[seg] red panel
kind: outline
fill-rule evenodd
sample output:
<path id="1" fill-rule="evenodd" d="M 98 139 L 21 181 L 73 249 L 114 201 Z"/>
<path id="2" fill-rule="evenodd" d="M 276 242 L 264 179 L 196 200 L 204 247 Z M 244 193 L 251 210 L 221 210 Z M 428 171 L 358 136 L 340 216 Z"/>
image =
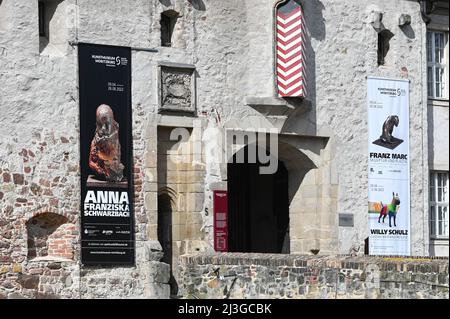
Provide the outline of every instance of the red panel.
<path id="1" fill-rule="evenodd" d="M 228 252 L 228 196 L 227 191 L 214 191 L 214 197 L 213 201 L 214 209 L 214 248 L 216 252 Z"/>

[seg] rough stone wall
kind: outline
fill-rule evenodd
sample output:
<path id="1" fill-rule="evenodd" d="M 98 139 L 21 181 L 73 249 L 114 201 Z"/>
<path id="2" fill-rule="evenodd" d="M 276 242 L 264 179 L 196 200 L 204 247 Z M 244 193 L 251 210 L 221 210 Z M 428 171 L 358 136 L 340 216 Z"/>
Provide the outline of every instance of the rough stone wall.
<path id="1" fill-rule="evenodd" d="M 289 255 L 253 254 L 199 254 L 182 256 L 180 270 L 183 280 L 181 288 L 184 298 L 215 299 L 237 298 L 256 299 L 262 298 L 291 299 L 394 299 L 449 298 L 448 259 L 438 260 L 390 258 L 330 256 L 326 257 Z"/>
<path id="2" fill-rule="evenodd" d="M 2 116 L 0 128 L 0 223 L 1 227 L 0 234 L 0 293 L 3 297 L 14 298 L 21 294 L 25 297 L 46 296 L 74 297 L 79 293 L 72 282 L 66 278 L 75 276 L 78 266 L 76 262 L 79 255 L 78 240 L 69 241 L 69 254 L 53 251 L 54 245 L 47 245 L 51 249 L 47 253 L 60 256 L 53 256 L 55 263 L 37 260 L 31 262 L 34 256 L 28 254 L 28 236 L 30 228 L 28 223 L 33 217 L 50 213 L 62 216 L 76 226 L 74 237 L 78 238 L 79 191 L 78 142 L 78 112 L 76 79 L 77 75 L 76 60 L 74 54 L 54 59 L 40 55 L 37 22 L 37 1 L 1 1 L 9 21 L 6 27 L 0 33 L 1 60 L 0 83 L 2 90 L 0 97 L 0 105 Z M 56 284 L 50 289 L 51 282 Z"/>
<path id="3" fill-rule="evenodd" d="M 329 137 L 331 155 L 328 159 L 331 169 L 330 174 L 339 186 L 337 196 L 337 210 L 333 213 L 354 213 L 354 227 L 337 227 L 336 216 L 330 218 L 336 225 L 328 233 L 338 233 L 333 240 L 337 241 L 336 252 L 364 254 L 364 241 L 368 235 L 367 210 L 367 120 L 366 79 L 367 75 L 409 79 L 411 84 L 410 98 L 411 102 L 410 131 L 411 157 L 411 215 L 412 253 L 416 255 L 427 255 L 429 238 L 428 223 L 428 172 L 427 119 L 425 83 L 425 26 L 421 17 L 419 3 L 412 1 L 348 1 L 316 0 L 304 2 L 305 21 L 308 41 L 306 42 L 308 91 L 310 110 L 292 118 L 283 132 L 302 135 Z M 205 1 L 207 9 L 202 20 L 196 22 L 196 40 L 198 61 L 196 65 L 200 76 L 198 83 L 200 109 L 207 105 L 220 114 L 220 123 L 211 126 L 233 127 L 239 129 L 269 127 L 262 116 L 244 102 L 246 97 L 271 97 L 274 93 L 273 7 L 276 1 L 270 0 L 259 1 L 247 0 L 244 7 L 231 0 L 219 4 Z M 377 66 L 377 32 L 372 25 L 370 18 L 373 11 L 382 13 L 384 27 L 394 32 L 385 66 Z M 412 16 L 411 25 L 403 28 L 398 27 L 398 16 L 401 12 Z M 207 176 L 207 189 L 224 180 L 219 177 Z M 206 28 L 213 15 L 215 23 L 211 29 Z M 211 124 L 215 120 L 209 116 Z M 208 170 L 218 170 L 217 166 Z M 211 97 L 210 92 L 217 93 Z M 207 207 L 212 208 L 209 201 Z"/>
<path id="4" fill-rule="evenodd" d="M 49 257 L 10 263 L 0 263 L 0 299 L 6 298 L 10 299 L 29 298 L 44 299 L 79 298 L 84 299 L 107 298 L 169 298 L 169 282 L 170 270 L 169 265 L 160 262 L 162 255 L 159 245 L 147 245 L 141 242 L 137 242 L 136 267 L 113 267 L 107 268 L 97 267 L 81 268 L 79 263 L 63 258 Z"/>
<path id="5" fill-rule="evenodd" d="M 28 258 L 26 222 L 39 214 L 52 213 L 64 216 L 79 228 L 80 183 L 79 178 L 79 127 L 76 46 L 70 46 L 68 41 L 140 47 L 157 47 L 158 53 L 133 51 L 133 148 L 135 163 L 135 203 L 136 235 L 138 254 L 136 267 L 108 269 L 87 269 L 79 266 L 79 234 L 74 234 L 73 260 L 55 261 L 74 278 L 79 278 L 79 286 L 64 284 L 55 294 L 62 297 L 105 297 L 108 289 L 120 287 L 116 296 L 168 296 L 168 287 L 164 282 L 166 266 L 156 267 L 161 248 L 157 242 L 157 174 L 156 170 L 158 101 L 157 63 L 163 61 L 196 65 L 198 114 L 205 119 L 209 127 L 220 127 L 225 123 L 241 128 L 258 127 L 267 120 L 243 102 L 247 96 L 269 97 L 274 95 L 273 74 L 273 0 L 198 0 L 201 5 L 193 6 L 183 0 L 166 1 L 130 0 L 64 0 L 59 11 L 67 28 L 63 35 L 68 42 L 63 49 L 58 36 L 58 50 L 41 50 L 38 30 L 37 1 L 23 0 L 2 0 L 0 10 L 0 178 L 0 261 L 3 272 L 0 276 L 0 294 L 13 297 L 25 290 L 15 278 L 20 274 L 30 275 L 34 264 L 46 271 L 47 266 Z M 409 78 L 411 82 L 411 115 L 412 245 L 414 254 L 424 255 L 428 254 L 427 197 L 427 119 L 424 104 L 424 27 L 417 2 L 404 0 L 358 1 L 304 0 L 308 38 L 309 86 L 311 110 L 298 117 L 289 127 L 289 132 L 306 135 L 330 137 L 331 152 L 330 165 L 339 168 L 337 175 L 339 183 L 338 212 L 355 213 L 355 228 L 339 228 L 337 249 L 344 253 L 355 251 L 361 254 L 364 240 L 367 236 L 366 92 L 365 77 L 371 75 Z M 392 38 L 388 66 L 377 68 L 377 34 L 366 18 L 373 9 L 383 12 L 383 23 L 396 35 Z M 172 8 L 180 14 L 173 48 L 160 47 L 160 13 Z M 204 207 L 212 213 L 211 192 L 217 182 L 223 182 L 223 173 L 218 166 L 206 167 L 208 172 Z M 412 15 L 412 24 L 408 30 L 400 30 L 396 24 L 398 11 Z M 203 210 L 201 216 L 210 246 L 212 217 Z M 162 275 L 155 280 L 149 266 L 155 266 Z"/>
<path id="6" fill-rule="evenodd" d="M 72 262 L 53 260 L 49 261 L 42 260 L 38 262 L 29 263 L 25 262 L 21 263 L 4 264 L 0 265 L 0 299 L 23 299 L 27 298 L 40 299 L 75 298 L 80 297 L 79 280 L 79 267 Z"/>
<path id="7" fill-rule="evenodd" d="M 339 181 L 338 213 L 354 213 L 355 226 L 351 228 L 339 227 L 339 252 L 344 253 L 354 252 L 363 254 L 363 243 L 368 234 L 367 223 L 367 132 L 366 79 L 368 75 L 410 79 L 411 83 L 410 99 L 411 103 L 410 127 L 411 163 L 411 243 L 413 255 L 427 255 L 428 228 L 427 223 L 427 145 L 423 138 L 427 133 L 426 110 L 424 102 L 424 75 L 421 70 L 424 63 L 424 25 L 421 19 L 418 3 L 411 1 L 316 1 L 304 1 L 305 8 L 307 31 L 310 38 L 310 46 L 307 50 L 313 82 L 308 84 L 312 108 L 304 122 L 313 124 L 306 126 L 319 135 L 329 136 L 334 151 L 332 157 L 336 167 Z M 386 66 L 377 67 L 377 33 L 368 21 L 369 14 L 373 10 L 383 12 L 383 25 L 395 34 L 390 43 Z M 410 14 L 412 18 L 411 26 L 401 30 L 397 23 L 400 12 Z"/>
<path id="8" fill-rule="evenodd" d="M 148 1 L 133 1 L 133 5 L 122 1 L 105 1 L 101 2 L 66 0 L 61 3 L 66 20 L 67 35 L 66 50 L 56 55 L 50 50 L 40 50 L 38 28 L 37 1 L 19 1 L 3 0 L 1 18 L 8 17 L 7 24 L 3 23 L 0 32 L 0 84 L 2 88 L 0 103 L 2 118 L 0 122 L 0 269 L 0 296 L 9 298 L 24 297 L 80 298 L 135 297 L 169 297 L 167 266 L 159 262 L 162 256 L 160 244 L 148 239 L 148 220 L 144 206 L 142 182 L 144 176 L 143 137 L 145 113 L 142 100 L 147 101 L 151 90 L 151 68 L 145 77 L 141 69 L 149 64 L 139 62 L 139 53 L 133 53 L 133 125 L 135 176 L 135 208 L 137 257 L 135 267 L 99 268 L 87 268 L 80 265 L 79 219 L 80 191 L 79 168 L 79 130 L 77 63 L 76 46 L 69 46 L 69 41 L 148 47 L 150 34 L 151 8 Z M 72 254 L 54 253 L 52 248 L 60 248 L 54 243 L 49 245 L 51 254 L 43 260 L 28 255 L 27 222 L 36 216 L 50 213 L 57 214 L 70 220 L 73 226 Z M 33 288 L 23 281 L 24 276 L 32 276 Z M 36 289 L 34 293 L 26 289 Z"/>

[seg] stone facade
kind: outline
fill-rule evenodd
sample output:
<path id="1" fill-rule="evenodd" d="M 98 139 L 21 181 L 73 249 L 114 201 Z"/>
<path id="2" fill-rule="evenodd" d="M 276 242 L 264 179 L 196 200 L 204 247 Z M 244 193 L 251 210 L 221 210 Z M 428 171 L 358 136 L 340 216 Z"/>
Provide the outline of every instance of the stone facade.
<path id="1" fill-rule="evenodd" d="M 328 256 L 309 256 L 257 254 L 199 254 L 183 256 L 180 268 L 183 296 L 194 299 L 265 299 L 269 298 L 282 299 L 422 299 L 449 298 L 448 259 L 439 260 L 364 257 Z"/>
<path id="2" fill-rule="evenodd" d="M 306 22 L 309 94 L 305 101 L 288 101 L 275 98 L 274 63 L 274 0 L 157 0 L 113 1 L 65 0 L 51 1 L 52 18 L 46 25 L 47 37 L 39 37 L 38 0 L 0 0 L 0 7 L 0 267 L 0 298 L 110 298 L 168 298 L 171 269 L 181 284 L 184 274 L 177 266 L 180 255 L 213 251 L 212 191 L 227 189 L 227 164 L 213 160 L 215 155 L 223 155 L 226 147 L 218 142 L 229 132 L 240 132 L 250 129 L 276 131 L 280 144 L 280 158 L 289 170 L 290 230 L 290 252 L 307 254 L 317 250 L 322 254 L 364 254 L 364 241 L 367 236 L 367 189 L 366 76 L 371 75 L 410 79 L 411 85 L 411 212 L 412 254 L 428 256 L 430 247 L 428 224 L 428 138 L 433 130 L 428 119 L 426 92 L 425 26 L 418 1 L 303 0 Z M 79 107 L 76 46 L 80 42 L 133 47 L 132 64 L 133 152 L 134 158 L 136 265 L 132 267 L 104 268 L 83 267 L 80 263 L 80 226 Z M 158 197 L 168 195 L 172 202 L 172 268 L 160 260 L 164 257 L 158 235 Z M 377 66 L 377 35 L 372 18 L 376 12 L 383 13 L 383 25 L 394 33 L 385 66 Z M 165 10 L 178 12 L 171 47 L 161 46 L 160 16 Z M 184 128 L 189 134 L 184 147 L 169 139 L 172 128 Z M 354 227 L 338 227 L 338 213 L 354 214 Z M 398 13 L 409 15 L 412 22 L 406 31 L 398 27 Z M 184 69 L 178 74 L 160 73 L 163 65 Z M 173 156 L 194 159 L 189 164 L 172 162 Z M 161 112 L 166 104 L 188 112 Z"/>
<path id="3" fill-rule="evenodd" d="M 440 100 L 428 99 L 428 116 L 429 122 L 428 137 L 427 141 L 429 145 L 428 156 L 429 168 L 434 171 L 449 172 L 449 149 L 448 145 L 449 135 L 449 98 Z M 448 12 L 443 13 L 441 8 L 439 15 L 439 11 L 435 11 L 443 4 L 438 1 L 431 1 L 435 4 L 429 9 L 435 8 L 435 10 L 431 10 L 427 27 L 429 31 L 449 32 L 449 23 Z M 449 242 L 447 238 L 430 239 L 430 254 L 438 256 L 449 256 Z M 448 47 L 447 49 L 447 63 L 448 61 Z M 448 85 L 447 90 L 448 93 Z"/>

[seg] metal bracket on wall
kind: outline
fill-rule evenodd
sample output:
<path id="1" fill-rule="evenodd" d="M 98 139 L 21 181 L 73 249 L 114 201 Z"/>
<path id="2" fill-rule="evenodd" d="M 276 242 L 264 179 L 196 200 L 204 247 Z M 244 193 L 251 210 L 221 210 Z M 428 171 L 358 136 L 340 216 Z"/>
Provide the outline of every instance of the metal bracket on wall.
<path id="1" fill-rule="evenodd" d="M 157 49 L 153 48 L 145 48 L 135 47 L 131 47 L 131 50 L 134 51 L 149 52 L 154 53 L 158 53 L 159 51 Z M 79 43 L 90 44 L 92 43 L 80 42 L 72 41 L 68 41 L 69 45 L 73 47 L 73 46 L 77 46 Z M 99 45 L 105 45 L 103 44 L 96 44 Z"/>

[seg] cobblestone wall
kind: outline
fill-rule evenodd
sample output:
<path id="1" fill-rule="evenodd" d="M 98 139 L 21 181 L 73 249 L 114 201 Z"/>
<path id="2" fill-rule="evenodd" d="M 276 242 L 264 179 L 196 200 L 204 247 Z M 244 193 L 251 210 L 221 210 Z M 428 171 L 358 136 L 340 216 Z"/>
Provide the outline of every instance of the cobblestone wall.
<path id="1" fill-rule="evenodd" d="M 82 267 L 79 262 L 72 261 L 66 258 L 51 256 L 40 257 L 19 262 L 0 263 L 0 299 L 22 299 L 26 298 L 35 299 L 70 299 L 121 298 L 168 298 L 170 291 L 169 284 L 170 268 L 168 264 L 159 262 L 162 257 L 161 246 L 157 242 L 141 243 L 137 242 L 137 261 L 135 267 Z"/>
<path id="2" fill-rule="evenodd" d="M 257 254 L 199 254 L 181 257 L 180 274 L 184 281 L 180 285 L 182 295 L 186 298 L 221 298 L 290 298 L 339 299 L 349 298 L 354 299 L 370 298 L 391 299 L 436 298 L 449 298 L 448 259 L 424 259 L 404 258 L 313 256 Z"/>

